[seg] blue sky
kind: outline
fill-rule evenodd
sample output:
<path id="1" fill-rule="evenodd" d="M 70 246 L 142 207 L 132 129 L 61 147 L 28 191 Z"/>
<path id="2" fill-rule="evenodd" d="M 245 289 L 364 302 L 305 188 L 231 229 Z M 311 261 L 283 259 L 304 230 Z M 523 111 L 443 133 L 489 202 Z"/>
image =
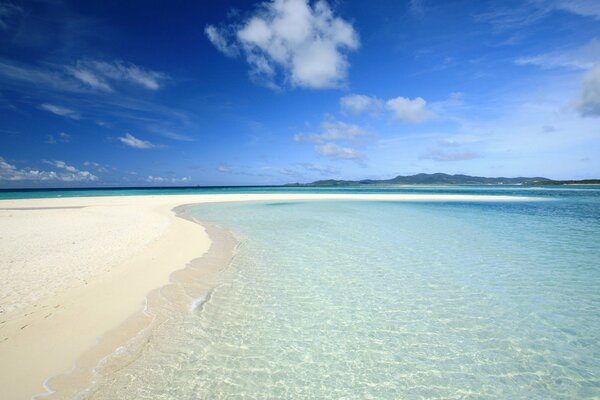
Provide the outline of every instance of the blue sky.
<path id="1" fill-rule="evenodd" d="M 459 1 L 307 1 L 301 0 L 197 2 L 0 0 L 0 187 L 198 185 L 275 184 L 331 178 L 382 178 L 425 172 L 462 173 L 487 176 L 543 176 L 559 179 L 600 177 L 600 2 L 591 0 Z"/>

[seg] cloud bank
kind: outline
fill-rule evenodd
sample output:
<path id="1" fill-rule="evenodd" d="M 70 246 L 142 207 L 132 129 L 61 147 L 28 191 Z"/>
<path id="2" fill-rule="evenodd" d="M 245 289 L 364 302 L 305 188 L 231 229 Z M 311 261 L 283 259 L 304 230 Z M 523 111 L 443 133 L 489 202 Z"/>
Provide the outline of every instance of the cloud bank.
<path id="1" fill-rule="evenodd" d="M 209 24 L 205 29 L 206 36 L 217 49 L 229 57 L 235 57 L 242 53 L 250 67 L 250 75 L 258 82 L 271 87 L 279 87 L 286 85 L 318 89 L 339 87 L 346 81 L 348 66 L 347 53 L 358 48 L 360 44 L 358 35 L 350 23 L 334 15 L 326 1 L 319 1 L 312 6 L 305 0 L 275 0 L 262 3 L 254 14 L 241 23 L 218 28 Z"/>
<path id="2" fill-rule="evenodd" d="M 44 160 L 45 163 L 55 167 L 59 171 L 48 171 L 29 168 L 19 169 L 14 165 L 7 162 L 0 156 L 0 181 L 51 181 L 74 182 L 98 181 L 98 177 L 87 171 L 80 170 L 67 164 L 63 161 L 58 160 L 50 161 Z"/>

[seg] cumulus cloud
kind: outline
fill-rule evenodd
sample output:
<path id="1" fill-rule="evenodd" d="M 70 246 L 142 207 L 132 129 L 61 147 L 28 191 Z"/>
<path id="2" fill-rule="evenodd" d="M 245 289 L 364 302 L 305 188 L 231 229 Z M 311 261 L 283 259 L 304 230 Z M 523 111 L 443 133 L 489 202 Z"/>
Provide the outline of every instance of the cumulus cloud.
<path id="1" fill-rule="evenodd" d="M 585 74 L 583 80 L 583 86 L 577 104 L 577 109 L 582 116 L 600 116 L 600 65 L 598 65 Z"/>
<path id="2" fill-rule="evenodd" d="M 390 111 L 398 121 L 410 123 L 420 123 L 436 117 L 436 114 L 428 108 L 427 103 L 423 98 L 419 97 L 412 99 L 399 96 L 388 100 L 384 100 L 371 96 L 356 94 L 352 94 L 340 98 L 340 105 L 344 113 L 359 114 L 367 112 L 373 114 L 377 114 L 384 110 Z"/>
<path id="3" fill-rule="evenodd" d="M 151 142 L 140 139 L 128 133 L 123 136 L 117 139 L 129 147 L 140 149 L 150 149 L 160 147 L 160 146 Z"/>
<path id="4" fill-rule="evenodd" d="M 364 155 L 354 147 L 360 145 L 363 140 L 369 133 L 359 126 L 335 120 L 326 120 L 321 123 L 319 133 L 299 133 L 294 136 L 294 142 L 304 142 L 313 143 L 315 151 L 321 155 L 336 159 L 355 160 L 359 161 L 363 159 Z"/>
<path id="5" fill-rule="evenodd" d="M 75 111 L 65 107 L 57 105 L 45 103 L 40 105 L 40 108 L 44 110 L 52 113 L 57 115 L 73 119 L 79 119 L 81 118 L 79 113 Z"/>
<path id="6" fill-rule="evenodd" d="M 427 108 L 427 103 L 423 98 L 419 97 L 412 100 L 404 97 L 398 97 L 388 100 L 386 103 L 387 108 L 393 112 L 395 118 L 400 121 L 411 123 L 419 123 L 434 118 L 435 114 Z"/>
<path id="7" fill-rule="evenodd" d="M 110 62 L 94 60 L 80 60 L 73 66 L 66 67 L 67 71 L 74 77 L 89 87 L 96 90 L 107 92 L 112 92 L 113 88 L 109 82 L 117 82 L 140 86 L 146 89 L 153 90 L 159 89 L 168 76 L 164 73 L 147 69 L 134 64 L 118 60 Z"/>
<path id="8" fill-rule="evenodd" d="M 183 177 L 179 178 L 175 177 L 167 177 L 153 176 L 151 175 L 146 178 L 146 182 L 153 183 L 186 183 L 191 182 L 191 176 Z"/>
<path id="9" fill-rule="evenodd" d="M 27 168 L 19 169 L 14 165 L 9 163 L 0 156 L 0 181 L 51 181 L 74 182 L 96 181 L 99 178 L 88 171 L 83 171 L 69 165 L 62 161 L 57 160 L 51 161 L 44 160 L 44 162 L 57 168 L 60 171 L 50 171 Z"/>
<path id="10" fill-rule="evenodd" d="M 210 25 L 204 29 L 208 38 L 218 50 L 232 58 L 241 52 L 250 66 L 250 75 L 260 82 L 273 87 L 281 86 L 281 82 L 294 86 L 320 89 L 338 87 L 345 82 L 348 66 L 347 53 L 358 48 L 360 44 L 358 35 L 350 23 L 334 15 L 326 1 L 318 1 L 312 6 L 305 0 L 274 0 L 260 4 L 254 14 L 240 24 L 221 28 Z"/>

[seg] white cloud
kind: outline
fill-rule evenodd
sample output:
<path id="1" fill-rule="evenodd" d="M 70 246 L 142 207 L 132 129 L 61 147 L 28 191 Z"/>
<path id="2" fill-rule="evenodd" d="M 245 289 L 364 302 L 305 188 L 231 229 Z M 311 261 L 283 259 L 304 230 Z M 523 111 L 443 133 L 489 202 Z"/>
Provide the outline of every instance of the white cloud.
<path id="1" fill-rule="evenodd" d="M 321 155 L 336 159 L 353 160 L 362 160 L 365 156 L 355 148 L 342 146 L 334 143 L 323 143 L 321 144 L 317 144 L 315 147 L 316 152 Z"/>
<path id="2" fill-rule="evenodd" d="M 78 172 L 78 169 L 72 166 L 68 165 L 63 161 L 57 160 L 50 161 L 48 160 L 44 160 L 44 162 L 53 166 L 57 168 L 65 170 L 69 172 L 75 173 Z"/>
<path id="3" fill-rule="evenodd" d="M 73 119 L 81 119 L 80 114 L 75 111 L 65 107 L 52 104 L 45 103 L 40 105 L 41 109 L 45 110 L 57 115 Z"/>
<path id="4" fill-rule="evenodd" d="M 7 162 L 0 156 L 0 181 L 53 181 L 72 182 L 95 181 L 99 178 L 88 171 L 82 171 L 61 161 L 43 161 L 57 168 L 61 171 L 48 171 L 29 168 L 19 169 L 14 165 Z"/>
<path id="5" fill-rule="evenodd" d="M 146 178 L 146 182 L 153 183 L 186 183 L 191 182 L 191 176 L 183 177 L 179 178 L 175 177 L 165 178 L 167 177 L 153 176 L 151 175 Z"/>
<path id="6" fill-rule="evenodd" d="M 583 80 L 583 87 L 578 99 L 577 108 L 582 116 L 600 116 L 600 65 L 598 65 L 585 74 Z"/>
<path id="7" fill-rule="evenodd" d="M 589 69 L 600 62 L 600 40 L 594 37 L 590 42 L 583 46 L 574 50 L 551 52 L 534 56 L 522 57 L 515 60 L 515 63 L 519 65 L 534 65 L 545 69 L 556 68 L 580 69 L 585 70 Z"/>
<path id="8" fill-rule="evenodd" d="M 328 141 L 345 141 L 355 143 L 359 142 L 361 138 L 367 135 L 367 131 L 356 125 L 334 120 L 327 120 L 322 122 L 320 126 L 321 130 L 319 134 L 296 134 L 293 139 L 297 142 L 305 142 L 322 143 Z"/>
<path id="9" fill-rule="evenodd" d="M 223 34 L 215 27 L 211 25 L 205 27 L 205 33 L 212 44 L 220 51 L 226 55 L 230 57 L 236 57 L 239 53 L 239 49 L 234 45 L 229 45 Z"/>
<path id="10" fill-rule="evenodd" d="M 112 93 L 113 89 L 107 81 L 122 82 L 143 87 L 143 88 L 156 91 L 169 76 L 161 72 L 149 70 L 134 64 L 118 60 L 110 62 L 93 60 L 80 61 L 71 67 L 67 67 L 67 71 L 80 81 L 93 89 Z"/>
<path id="11" fill-rule="evenodd" d="M 357 94 L 352 94 L 340 98 L 340 104 L 343 112 L 347 113 L 358 114 L 367 112 L 375 115 L 384 110 L 390 111 L 397 120 L 401 122 L 414 123 L 420 123 L 431 119 L 437 116 L 435 112 L 428 108 L 427 103 L 423 98 L 419 97 L 412 100 L 401 96 L 387 100 L 382 100 L 376 97 Z M 462 101 L 462 93 L 452 93 L 449 99 L 443 102 L 434 103 L 438 108 L 442 109 L 447 104 L 454 104 Z"/>
<path id="12" fill-rule="evenodd" d="M 392 111 L 396 119 L 403 122 L 414 123 L 419 123 L 434 118 L 435 114 L 431 111 L 427 109 L 427 103 L 423 98 L 419 97 L 412 100 L 404 97 L 398 97 L 388 100 L 386 103 L 388 109 Z"/>
<path id="13" fill-rule="evenodd" d="M 112 92 L 113 90 L 111 86 L 100 76 L 87 69 L 76 68 L 72 68 L 70 71 L 75 78 L 88 85 L 93 89 L 95 89 L 107 92 Z"/>
<path id="14" fill-rule="evenodd" d="M 368 112 L 377 113 L 383 106 L 383 102 L 375 97 L 357 94 L 352 94 L 340 98 L 340 105 L 343 111 L 348 113 L 357 114 Z"/>
<path id="15" fill-rule="evenodd" d="M 315 151 L 319 154 L 325 156 L 335 159 L 340 159 L 360 161 L 364 158 L 363 154 L 354 147 L 359 146 L 364 138 L 368 135 L 367 131 L 356 125 L 332 119 L 321 122 L 320 133 L 299 133 L 294 136 L 294 142 L 304 142 L 313 143 Z"/>
<path id="16" fill-rule="evenodd" d="M 93 168 L 99 172 L 103 173 L 104 172 L 108 172 L 108 168 L 105 166 L 99 163 L 90 161 L 85 161 L 83 164 L 84 166 Z"/>
<path id="17" fill-rule="evenodd" d="M 554 8 L 565 11 L 570 12 L 577 15 L 584 16 L 593 17 L 600 20 L 600 3 L 596 0 L 555 0 L 549 2 Z"/>
<path id="18" fill-rule="evenodd" d="M 319 1 L 311 7 L 306 0 L 275 0 L 261 4 L 256 13 L 240 25 L 219 30 L 211 25 L 206 27 L 205 32 L 209 39 L 220 51 L 229 56 L 235 56 L 240 48 L 251 68 L 250 74 L 258 81 L 273 87 L 280 86 L 280 81 L 293 86 L 312 88 L 325 88 L 338 87 L 345 82 L 348 67 L 347 52 L 359 48 L 359 38 L 351 24 L 340 18 L 334 16 L 326 1 Z M 227 35 L 230 30 L 233 34 Z"/>
<path id="19" fill-rule="evenodd" d="M 118 138 L 119 141 L 130 147 L 141 149 L 150 149 L 160 147 L 153 143 L 137 138 L 127 132 L 124 136 Z"/>

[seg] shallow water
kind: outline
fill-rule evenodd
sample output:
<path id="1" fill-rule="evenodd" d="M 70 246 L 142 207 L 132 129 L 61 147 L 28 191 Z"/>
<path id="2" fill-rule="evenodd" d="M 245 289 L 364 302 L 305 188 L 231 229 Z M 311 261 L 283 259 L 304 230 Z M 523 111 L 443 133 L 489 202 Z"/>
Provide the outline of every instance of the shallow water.
<path id="1" fill-rule="evenodd" d="M 340 201 L 229 203 L 192 206 L 188 211 L 198 218 L 230 229 L 242 243 L 223 281 L 184 318 L 170 320 L 155 331 L 143 356 L 100 382 L 93 399 L 354 398 L 481 398 L 498 399 L 596 398 L 600 397 L 600 191 L 594 190 L 552 190 L 536 190 L 554 201 L 543 202 L 461 203 L 432 203 Z"/>

